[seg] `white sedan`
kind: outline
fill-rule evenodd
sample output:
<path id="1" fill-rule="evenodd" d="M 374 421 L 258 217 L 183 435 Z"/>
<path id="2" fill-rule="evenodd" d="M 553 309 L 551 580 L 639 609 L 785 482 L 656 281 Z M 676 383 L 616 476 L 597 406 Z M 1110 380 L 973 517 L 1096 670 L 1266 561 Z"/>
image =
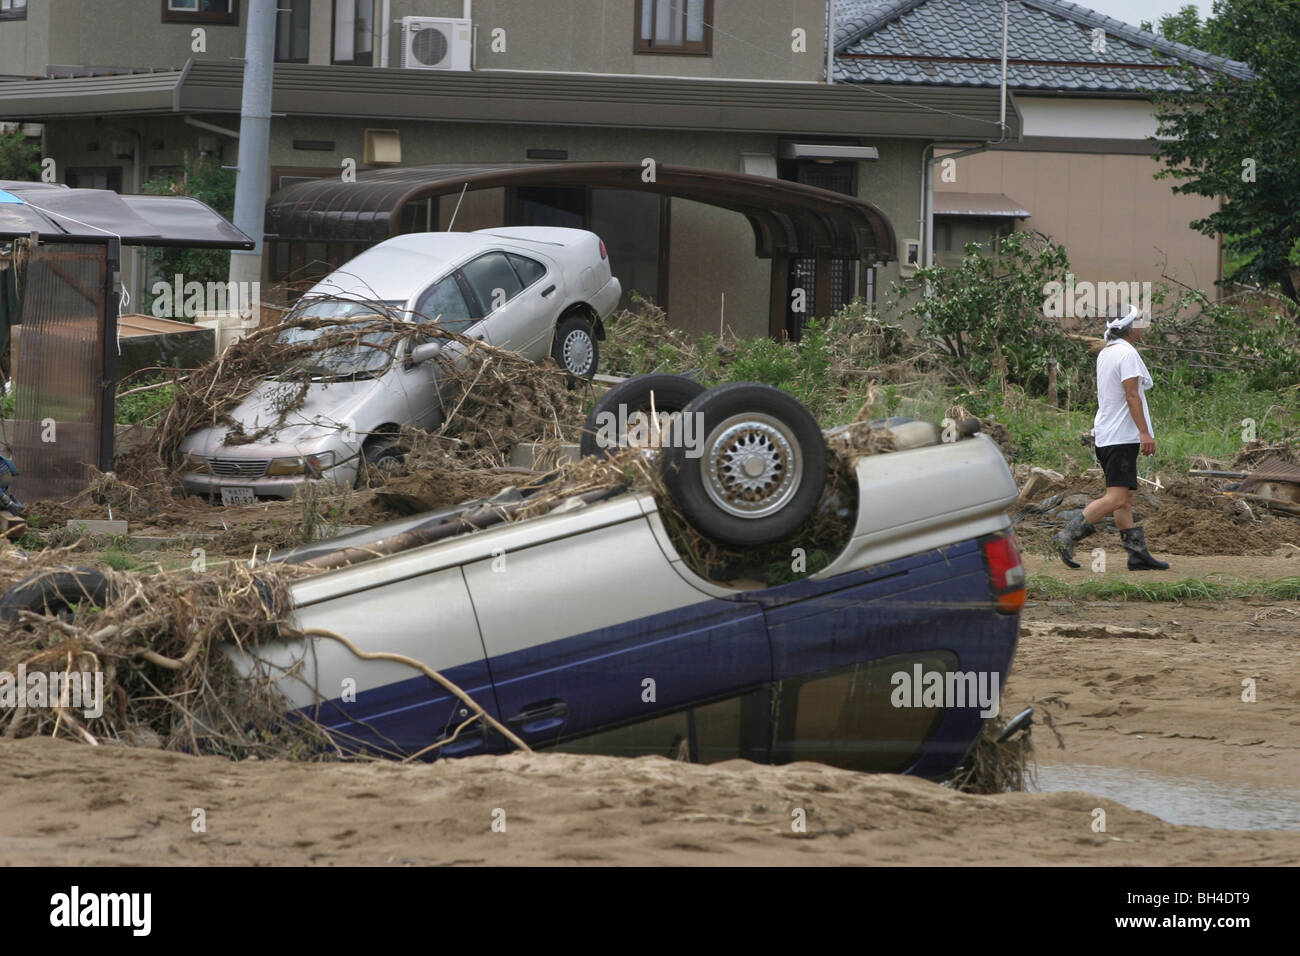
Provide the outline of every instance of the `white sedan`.
<path id="1" fill-rule="evenodd" d="M 289 316 L 349 319 L 376 313 L 416 322 L 437 320 L 448 329 L 542 362 L 549 354 L 573 376 L 590 377 L 596 372 L 605 320 L 620 301 L 621 285 L 612 274 L 605 244 L 592 232 L 556 227 L 506 227 L 467 233 L 442 232 L 399 235 L 367 250 L 311 287 Z M 350 485 L 366 463 L 379 468 L 402 453 L 392 440 L 402 424 L 433 430 L 443 419 L 436 358 L 445 340 L 439 339 L 397 355 L 375 346 L 328 350 L 313 357 L 311 367 L 284 370 L 290 378 L 309 377 L 307 393 L 279 427 L 255 441 L 226 442 L 230 428 L 219 424 L 193 433 L 183 441 L 182 482 L 190 493 L 221 497 L 227 503 L 249 503 L 257 497 L 291 498 L 304 482 L 319 478 Z M 252 391 L 230 414 L 243 436 L 263 433 L 265 423 L 277 421 L 285 383 L 271 379 Z M 284 332 L 284 341 L 301 341 L 325 334 L 328 329 L 292 327 Z"/>

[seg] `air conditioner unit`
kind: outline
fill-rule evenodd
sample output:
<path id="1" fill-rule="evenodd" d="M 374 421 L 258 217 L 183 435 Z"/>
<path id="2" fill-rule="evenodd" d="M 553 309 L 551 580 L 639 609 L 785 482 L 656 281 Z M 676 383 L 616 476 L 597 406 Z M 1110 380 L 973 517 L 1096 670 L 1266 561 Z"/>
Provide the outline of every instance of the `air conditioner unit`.
<path id="1" fill-rule="evenodd" d="M 467 71 L 472 68 L 472 21 L 468 19 L 456 19 L 408 16 L 401 19 L 402 32 L 401 67 L 405 69 Z"/>

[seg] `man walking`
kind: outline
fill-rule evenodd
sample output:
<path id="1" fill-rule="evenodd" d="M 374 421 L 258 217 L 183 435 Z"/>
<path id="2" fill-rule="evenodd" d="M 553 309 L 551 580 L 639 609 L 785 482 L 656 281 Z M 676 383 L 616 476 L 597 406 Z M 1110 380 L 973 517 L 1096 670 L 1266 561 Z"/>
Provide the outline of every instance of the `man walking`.
<path id="1" fill-rule="evenodd" d="M 1097 357 L 1097 391 L 1099 408 L 1094 421 L 1094 442 L 1096 455 L 1105 475 L 1106 494 L 1088 505 L 1052 538 L 1056 551 L 1070 568 L 1079 568 L 1080 564 L 1074 560 L 1073 549 L 1077 543 L 1095 532 L 1094 523 L 1112 514 L 1128 557 L 1128 570 L 1168 570 L 1168 563 L 1156 560 L 1147 550 L 1143 529 L 1134 525 L 1132 505 L 1137 485 L 1137 454 L 1154 455 L 1155 445 L 1145 393 L 1154 384 L 1144 363 L 1133 343 L 1141 340 L 1142 329 L 1133 323 L 1140 312 L 1131 304 L 1126 315 L 1108 321 L 1104 345 Z"/>

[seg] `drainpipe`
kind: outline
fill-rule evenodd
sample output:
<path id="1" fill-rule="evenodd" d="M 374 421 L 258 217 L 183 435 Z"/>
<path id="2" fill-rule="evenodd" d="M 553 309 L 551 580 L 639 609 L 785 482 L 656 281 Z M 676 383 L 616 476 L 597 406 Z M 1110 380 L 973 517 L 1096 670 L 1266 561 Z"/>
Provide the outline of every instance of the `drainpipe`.
<path id="1" fill-rule="evenodd" d="M 234 219 L 234 224 L 255 242 L 252 251 L 233 250 L 231 255 L 230 282 L 260 282 L 261 276 L 267 190 L 273 76 L 276 0 L 249 0 L 245 51 Z"/>
<path id="2" fill-rule="evenodd" d="M 834 39 L 836 12 L 835 0 L 829 0 L 828 5 L 827 39 L 826 60 L 826 83 L 833 85 L 833 65 L 835 44 Z"/>
<path id="3" fill-rule="evenodd" d="M 927 148 L 931 155 L 927 160 L 924 150 L 922 156 L 922 166 L 924 179 L 922 193 L 922 228 L 920 263 L 923 267 L 933 265 L 933 165 L 943 159 L 954 159 L 984 151 L 1005 141 L 1007 133 L 1006 115 L 1007 93 L 1007 61 L 1009 22 L 1009 0 L 1003 0 L 1003 29 L 1001 59 L 999 139 L 941 157 L 933 157 L 933 144 Z"/>
<path id="4" fill-rule="evenodd" d="M 381 0 L 381 16 L 380 20 L 382 27 L 380 38 L 380 67 L 387 68 L 389 64 L 389 37 L 391 25 L 391 0 Z"/>
<path id="5" fill-rule="evenodd" d="M 1006 130 L 1007 67 L 1008 32 L 1009 20 L 1009 0 L 1003 0 L 1003 30 L 1001 60 L 1000 111 L 1000 123 L 1001 137 L 1005 140 Z"/>
<path id="6" fill-rule="evenodd" d="M 143 274 L 142 264 L 144 251 L 139 245 L 122 249 L 124 264 L 128 267 L 125 271 L 123 285 L 130 297 L 130 308 L 135 311 L 142 311 L 140 307 L 142 294 Z M 130 193 L 139 195 L 142 185 L 143 147 L 143 134 L 137 130 L 106 124 L 107 128 L 124 133 L 132 137 L 134 142 Z"/>
<path id="7" fill-rule="evenodd" d="M 197 120 L 189 116 L 184 116 L 183 122 L 191 126 L 208 131 L 217 133 L 237 141 L 240 137 L 239 132 L 234 130 L 204 121 Z"/>

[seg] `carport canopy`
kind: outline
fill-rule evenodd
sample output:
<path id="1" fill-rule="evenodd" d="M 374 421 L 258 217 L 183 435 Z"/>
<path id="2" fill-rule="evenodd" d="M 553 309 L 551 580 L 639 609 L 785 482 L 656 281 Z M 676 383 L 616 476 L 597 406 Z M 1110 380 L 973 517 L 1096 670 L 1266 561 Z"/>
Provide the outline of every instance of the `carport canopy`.
<path id="1" fill-rule="evenodd" d="M 250 250 L 254 245 L 251 239 L 201 201 L 189 197 L 145 195 L 120 195 L 110 190 L 70 188 L 60 184 L 0 180 L 0 237 L 18 237 L 38 233 L 42 240 L 95 241 L 116 238 L 124 245 L 167 246 Z"/>
<path id="2" fill-rule="evenodd" d="M 754 231 L 756 255 L 762 258 L 826 255 L 875 263 L 896 260 L 896 241 L 891 223 L 877 207 L 856 197 L 780 179 L 720 170 L 638 162 L 571 163 L 567 162 L 412 166 L 362 171 L 353 183 L 334 178 L 295 183 L 274 193 L 267 204 L 266 237 L 281 241 L 382 241 L 400 232 L 403 207 L 433 198 L 470 191 L 517 186 L 574 186 L 649 191 L 726 209 L 745 215 Z"/>

